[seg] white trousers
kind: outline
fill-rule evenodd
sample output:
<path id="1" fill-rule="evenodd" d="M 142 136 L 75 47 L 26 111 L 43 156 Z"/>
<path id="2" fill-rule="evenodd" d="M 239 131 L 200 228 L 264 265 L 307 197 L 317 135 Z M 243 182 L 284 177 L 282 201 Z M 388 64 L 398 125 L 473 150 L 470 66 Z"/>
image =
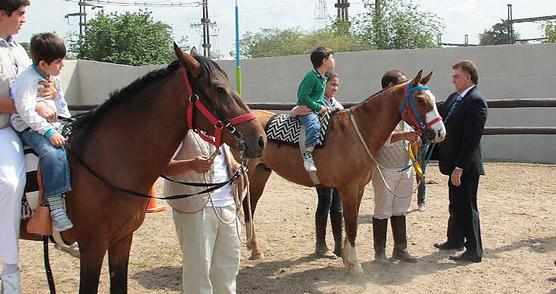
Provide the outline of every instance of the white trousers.
<path id="1" fill-rule="evenodd" d="M 192 214 L 180 212 L 174 209 L 173 217 L 183 256 L 182 269 L 183 293 L 191 294 L 228 293 L 236 293 L 236 277 L 239 270 L 240 258 L 240 242 L 237 229 L 240 225 L 236 215 L 236 206 L 232 205 L 216 208 L 220 216 L 227 222 L 237 219 L 229 225 L 220 222 L 211 206 L 207 205 L 204 209 Z"/>
<path id="2" fill-rule="evenodd" d="M 0 129 L 0 260 L 5 264 L 17 264 L 19 260 L 18 246 L 21 212 L 21 204 L 26 180 L 25 173 L 25 163 L 21 141 L 15 132 L 11 127 Z"/>
<path id="3" fill-rule="evenodd" d="M 388 189 L 376 168 L 373 172 L 372 182 L 375 196 L 374 201 L 375 205 L 374 214 L 374 218 L 382 219 L 386 219 L 392 216 L 401 216 L 406 214 L 411 202 L 413 189 L 414 178 L 412 169 L 400 173 L 399 170 L 387 169 L 381 169 L 383 176 L 391 190 L 401 197 L 399 197 L 392 194 Z"/>

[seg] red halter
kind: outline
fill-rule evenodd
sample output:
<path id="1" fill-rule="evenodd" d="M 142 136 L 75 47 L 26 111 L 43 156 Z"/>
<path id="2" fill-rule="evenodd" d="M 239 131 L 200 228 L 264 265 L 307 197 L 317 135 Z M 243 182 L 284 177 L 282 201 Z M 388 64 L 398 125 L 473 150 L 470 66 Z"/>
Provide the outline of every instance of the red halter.
<path id="1" fill-rule="evenodd" d="M 197 94 L 194 94 L 192 89 L 185 69 L 181 69 L 184 82 L 189 98 L 187 109 L 187 118 L 188 128 L 199 134 L 202 139 L 209 143 L 214 145 L 218 149 L 222 144 L 221 137 L 223 128 L 225 128 L 239 140 L 242 136 L 234 126 L 238 124 L 256 119 L 256 116 L 254 112 L 249 112 L 227 120 L 225 119 L 218 119 L 214 114 L 209 111 L 199 98 Z M 213 139 L 205 135 L 193 126 L 193 115 L 194 107 L 196 107 L 200 112 L 212 125 L 215 129 L 215 135 Z"/>

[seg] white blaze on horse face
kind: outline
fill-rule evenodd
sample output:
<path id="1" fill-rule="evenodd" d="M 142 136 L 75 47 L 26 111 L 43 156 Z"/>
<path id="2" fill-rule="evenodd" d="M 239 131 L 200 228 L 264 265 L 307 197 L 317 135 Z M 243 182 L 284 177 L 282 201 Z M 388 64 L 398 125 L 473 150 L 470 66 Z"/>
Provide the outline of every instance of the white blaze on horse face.
<path id="1" fill-rule="evenodd" d="M 444 124 L 442 120 L 438 120 L 429 127 L 435 132 L 435 136 L 433 142 L 433 143 L 437 143 L 443 141 L 445 137 L 446 133 L 445 125 Z M 440 117 L 440 115 L 437 109 L 436 103 L 435 101 L 435 97 L 430 90 L 425 90 L 426 93 L 429 97 L 433 105 L 433 109 L 426 114 L 426 122 L 427 124 L 432 121 Z"/>

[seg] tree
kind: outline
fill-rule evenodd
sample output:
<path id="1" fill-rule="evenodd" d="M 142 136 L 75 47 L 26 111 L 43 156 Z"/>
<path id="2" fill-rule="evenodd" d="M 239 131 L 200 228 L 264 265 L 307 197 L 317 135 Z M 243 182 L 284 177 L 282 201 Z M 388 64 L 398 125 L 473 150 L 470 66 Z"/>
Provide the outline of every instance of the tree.
<path id="1" fill-rule="evenodd" d="M 359 16 L 357 20 L 357 24 L 360 35 L 368 47 L 384 50 L 391 49 L 402 49 L 425 48 L 438 47 L 438 38 L 444 29 L 443 21 L 439 17 L 432 13 L 420 10 L 420 7 L 411 0 L 376 0 L 373 4 L 367 3 L 366 6 L 371 8 L 365 13 Z"/>
<path id="2" fill-rule="evenodd" d="M 89 21 L 84 35 L 76 41 L 70 43 L 70 50 L 76 53 L 78 58 L 98 61 L 131 65 L 164 64 L 174 60 L 173 45 L 170 26 L 162 22 L 153 20 L 151 11 L 141 10 L 137 12 L 126 12 L 122 14 L 112 13 L 107 15 L 102 11 L 98 13 L 95 18 Z"/>
<path id="3" fill-rule="evenodd" d="M 548 43 L 556 43 L 556 23 L 551 22 L 547 22 L 543 25 L 544 33 Z"/>
<path id="4" fill-rule="evenodd" d="M 479 34 L 480 45 L 496 45 L 509 44 L 513 44 L 515 40 L 519 39 L 519 33 L 513 31 L 513 40 L 510 34 L 510 25 L 507 21 L 503 21 L 492 26 L 491 30 L 486 30 L 481 34 Z"/>

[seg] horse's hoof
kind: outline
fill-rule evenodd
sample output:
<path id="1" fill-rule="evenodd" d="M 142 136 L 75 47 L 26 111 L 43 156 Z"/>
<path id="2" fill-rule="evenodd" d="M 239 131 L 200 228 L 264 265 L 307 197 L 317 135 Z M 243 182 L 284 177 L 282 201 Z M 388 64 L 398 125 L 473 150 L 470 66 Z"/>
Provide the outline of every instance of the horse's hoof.
<path id="1" fill-rule="evenodd" d="M 253 252 L 249 258 L 249 260 L 260 260 L 265 259 L 265 257 L 263 253 L 259 252 Z"/>
<path id="2" fill-rule="evenodd" d="M 349 267 L 348 271 L 351 276 L 356 278 L 360 278 L 363 277 L 364 273 L 364 272 L 360 264 L 357 264 L 357 265 Z"/>

